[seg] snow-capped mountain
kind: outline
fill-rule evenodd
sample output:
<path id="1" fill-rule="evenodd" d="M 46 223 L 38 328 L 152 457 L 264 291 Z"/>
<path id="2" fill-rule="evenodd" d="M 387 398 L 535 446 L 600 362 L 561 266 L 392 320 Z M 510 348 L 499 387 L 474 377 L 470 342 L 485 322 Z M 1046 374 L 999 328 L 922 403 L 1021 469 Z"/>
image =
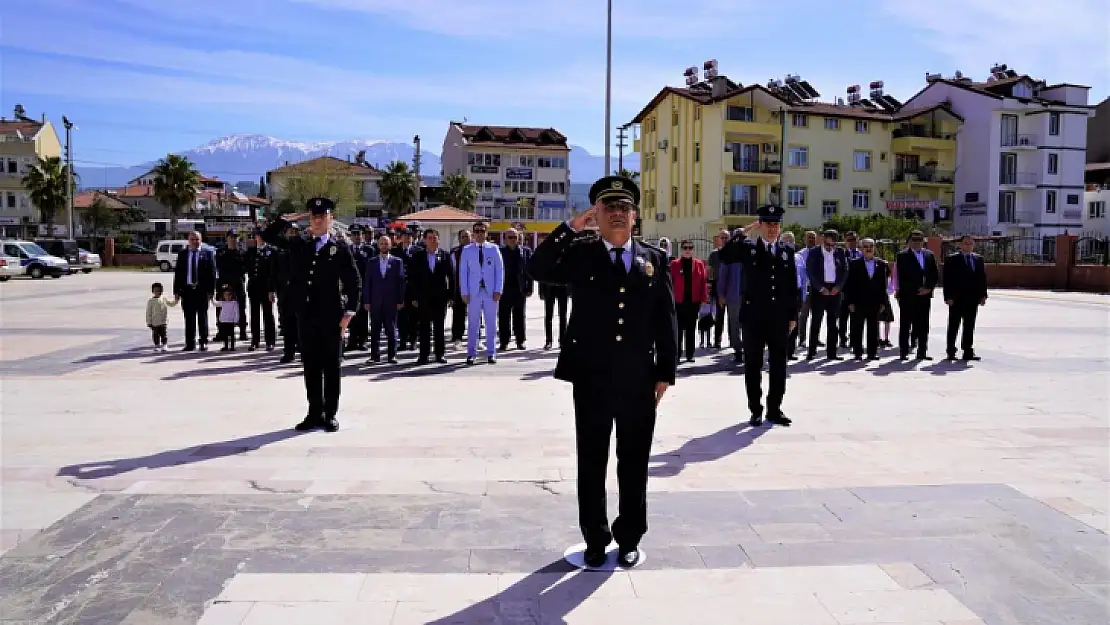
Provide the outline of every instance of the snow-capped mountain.
<path id="1" fill-rule="evenodd" d="M 200 146 L 179 153 L 192 161 L 201 173 L 234 183 L 238 181 L 256 181 L 267 172 L 281 166 L 325 155 L 353 161 L 360 151 L 364 151 L 367 163 L 382 167 L 397 159 L 412 164 L 414 153 L 413 145 L 377 140 L 352 139 L 341 141 L 298 142 L 257 134 L 234 134 L 213 140 Z M 83 186 L 100 188 L 123 186 L 130 180 L 148 171 L 154 163 L 145 163 L 127 168 L 78 168 Z M 573 146 L 570 157 L 571 178 L 576 182 L 588 183 L 604 174 L 604 157 L 594 156 L 581 147 Z M 422 174 L 426 176 L 439 176 L 441 172 L 439 153 L 422 149 Z M 625 157 L 625 167 L 637 171 L 639 164 L 638 155 L 632 154 Z M 616 169 L 617 159 L 613 158 L 611 168 Z"/>

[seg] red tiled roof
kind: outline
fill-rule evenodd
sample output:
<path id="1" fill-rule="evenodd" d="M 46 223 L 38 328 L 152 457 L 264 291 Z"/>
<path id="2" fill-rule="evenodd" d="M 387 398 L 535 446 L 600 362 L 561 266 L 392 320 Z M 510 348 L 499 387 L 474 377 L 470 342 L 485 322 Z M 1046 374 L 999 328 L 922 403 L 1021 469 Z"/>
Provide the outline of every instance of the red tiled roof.
<path id="1" fill-rule="evenodd" d="M 380 173 L 379 170 L 368 164 L 358 164 L 334 157 L 330 156 L 319 157 L 282 166 L 270 171 L 272 173 L 290 171 L 295 171 L 311 164 L 327 164 L 331 166 L 341 166 L 346 168 L 351 173 L 358 173 L 362 174 L 371 173 Z"/>
<path id="2" fill-rule="evenodd" d="M 404 215 L 403 219 L 407 221 L 430 222 L 442 222 L 457 221 L 474 222 L 483 218 L 477 214 L 447 205 L 427 209 Z"/>
<path id="3" fill-rule="evenodd" d="M 519 127 L 465 124 L 453 122 L 467 141 L 473 144 L 494 144 L 510 146 L 550 148 L 567 148 L 567 137 L 554 128 Z"/>
<path id="4" fill-rule="evenodd" d="M 265 206 L 271 204 L 271 201 L 267 199 L 254 196 L 249 196 L 248 199 L 249 203 L 253 205 Z"/>
<path id="5" fill-rule="evenodd" d="M 199 175 L 197 179 L 199 183 L 218 183 L 222 184 L 225 182 L 216 177 L 210 177 L 202 175 Z"/>
<path id="6" fill-rule="evenodd" d="M 125 210 L 131 206 L 116 197 L 112 195 L 98 191 L 85 191 L 74 196 L 74 209 L 86 209 L 90 207 L 99 199 L 109 208 L 119 210 Z"/>
<path id="7" fill-rule="evenodd" d="M 25 135 L 34 136 L 45 125 L 39 122 L 11 120 L 0 120 L 0 133 L 10 133 L 19 132 Z"/>
<path id="8" fill-rule="evenodd" d="M 154 197 L 153 185 L 131 185 L 124 188 L 119 194 L 120 197 Z"/>

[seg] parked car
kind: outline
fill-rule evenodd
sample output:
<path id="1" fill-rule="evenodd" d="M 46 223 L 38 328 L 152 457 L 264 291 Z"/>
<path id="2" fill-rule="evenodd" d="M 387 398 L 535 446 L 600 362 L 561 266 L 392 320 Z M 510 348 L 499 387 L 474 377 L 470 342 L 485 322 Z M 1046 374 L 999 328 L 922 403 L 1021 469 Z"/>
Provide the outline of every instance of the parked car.
<path id="1" fill-rule="evenodd" d="M 129 245 L 117 245 L 114 251 L 115 254 L 152 254 L 156 252 L 141 245 L 133 244 Z"/>
<path id="2" fill-rule="evenodd" d="M 99 254 L 92 253 L 85 249 L 79 248 L 80 267 L 82 272 L 87 274 L 92 272 L 94 269 L 98 269 L 102 267 L 101 258 Z"/>
<path id="3" fill-rule="evenodd" d="M 14 275 L 25 275 L 35 279 L 40 279 L 46 276 L 57 278 L 70 272 L 70 266 L 67 260 L 50 254 L 40 246 L 33 242 L 22 240 L 5 240 L 0 242 L 0 249 L 5 260 L 9 258 L 17 259 L 21 271 Z"/>
<path id="4" fill-rule="evenodd" d="M 187 246 L 187 240 L 182 239 L 180 240 L 164 240 L 159 242 L 156 247 L 156 260 L 161 271 L 165 272 L 169 272 L 174 270 L 179 252 Z M 205 243 L 201 243 L 201 248 L 214 251 L 214 247 Z"/>
<path id="5" fill-rule="evenodd" d="M 79 249 L 77 242 L 72 239 L 36 239 L 34 242 L 53 256 L 65 259 L 69 265 L 70 272 L 76 272 L 81 269 L 81 265 Z"/>
<path id="6" fill-rule="evenodd" d="M 0 282 L 5 282 L 14 277 L 25 275 L 24 269 L 20 262 L 19 256 L 8 256 L 0 246 Z"/>

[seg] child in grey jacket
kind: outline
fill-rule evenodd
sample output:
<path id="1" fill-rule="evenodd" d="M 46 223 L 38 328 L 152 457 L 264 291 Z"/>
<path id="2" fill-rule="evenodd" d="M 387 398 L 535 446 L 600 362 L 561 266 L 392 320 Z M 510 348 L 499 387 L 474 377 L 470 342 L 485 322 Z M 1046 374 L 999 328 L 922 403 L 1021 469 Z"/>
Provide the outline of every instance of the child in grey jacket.
<path id="1" fill-rule="evenodd" d="M 159 282 L 154 282 L 151 288 L 152 296 L 148 301 L 146 309 L 146 325 L 151 329 L 155 350 L 165 352 L 167 343 L 168 306 L 173 306 L 177 303 L 176 299 L 170 300 L 163 297 L 163 285 Z"/>

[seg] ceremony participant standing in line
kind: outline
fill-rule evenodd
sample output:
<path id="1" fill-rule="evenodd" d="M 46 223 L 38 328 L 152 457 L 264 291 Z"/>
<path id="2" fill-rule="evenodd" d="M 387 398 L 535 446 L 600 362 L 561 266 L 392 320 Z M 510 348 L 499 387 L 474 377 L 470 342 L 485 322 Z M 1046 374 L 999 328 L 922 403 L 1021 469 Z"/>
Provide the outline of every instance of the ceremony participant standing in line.
<path id="1" fill-rule="evenodd" d="M 288 250 L 275 246 L 275 281 L 277 294 L 280 331 L 283 338 L 283 355 L 279 362 L 284 363 L 291 363 L 296 357 L 298 350 L 298 335 L 296 315 L 296 310 L 289 292 L 289 287 L 292 273 L 291 256 Z M 286 240 L 292 240 L 300 236 L 297 226 L 290 223 L 285 232 Z"/>
<path id="2" fill-rule="evenodd" d="M 694 257 L 694 247 L 692 241 L 684 240 L 680 243 L 680 257 L 670 262 L 669 269 L 674 292 L 676 313 L 678 322 L 678 353 L 676 357 L 680 358 L 685 344 L 686 362 L 694 362 L 695 337 L 701 304 L 708 302 L 709 294 L 707 272 L 704 262 Z"/>
<path id="3" fill-rule="evenodd" d="M 463 249 L 470 244 L 470 231 L 465 229 L 458 232 L 458 243 L 450 252 L 454 274 L 452 301 L 451 341 L 456 346 L 460 343 L 466 330 L 467 312 L 467 307 L 461 296 L 459 275 L 461 254 Z"/>
<path id="4" fill-rule="evenodd" d="M 241 317 L 239 306 L 234 287 L 230 285 L 224 285 L 221 296 L 221 304 L 217 317 L 219 332 L 223 339 L 224 347 L 220 350 L 226 352 L 235 350 L 235 327 Z"/>
<path id="5" fill-rule="evenodd" d="M 911 328 L 916 344 L 916 359 L 921 360 L 933 360 L 927 354 L 931 301 L 939 276 L 936 259 L 931 251 L 923 247 L 925 238 L 921 231 L 914 231 L 910 236 L 908 248 L 898 253 L 896 260 L 897 287 L 896 287 L 900 318 L 899 337 L 900 360 L 908 360 L 911 344 Z"/>
<path id="6" fill-rule="evenodd" d="M 866 352 L 868 360 L 878 360 L 880 315 L 889 304 L 887 293 L 887 286 L 889 282 L 889 267 L 886 261 L 875 256 L 875 240 L 866 237 L 861 243 L 861 257 L 849 261 L 849 274 L 845 289 L 845 301 L 852 316 L 851 329 L 851 345 L 855 361 L 863 360 L 864 344 L 863 335 L 866 330 Z"/>
<path id="7" fill-rule="evenodd" d="M 185 318 L 184 323 L 185 345 L 183 351 L 192 351 L 197 348 L 199 336 L 199 351 L 207 351 L 208 334 L 208 306 L 215 296 L 216 288 L 216 264 L 213 254 L 208 250 L 201 248 L 201 235 L 195 231 L 188 234 L 186 248 L 179 252 L 175 268 L 173 291 L 174 296 L 181 301 L 182 309 Z"/>
<path id="8" fill-rule="evenodd" d="M 406 284 L 404 262 L 391 254 L 391 238 L 383 234 L 378 240 L 379 255 L 367 260 L 364 270 L 362 301 L 370 316 L 370 363 L 380 362 L 380 340 L 383 330 L 386 336 L 387 346 L 387 359 L 390 364 L 397 364 L 396 356 L 398 345 L 397 318 L 404 305 Z"/>
<path id="9" fill-rule="evenodd" d="M 743 363 L 743 339 L 741 331 L 741 312 L 743 297 L 743 264 L 720 261 L 717 273 L 716 285 L 718 308 L 727 310 L 729 342 L 734 352 L 734 363 L 739 364 Z M 725 244 L 728 240 L 728 236 L 722 234 Z M 720 253 L 720 247 L 717 251 L 719 257 Z"/>
<path id="10" fill-rule="evenodd" d="M 251 342 L 248 350 L 255 351 L 260 345 L 260 339 L 264 338 L 267 351 L 274 349 L 276 342 L 276 326 L 273 305 L 276 300 L 276 290 L 275 271 L 277 259 L 273 249 L 263 241 L 261 229 L 256 229 L 253 233 L 255 245 L 245 252 L 245 262 L 247 277 L 247 292 L 250 304 Z M 260 325 L 264 327 L 264 335 L 260 338 Z"/>
<path id="11" fill-rule="evenodd" d="M 532 255 L 532 250 L 519 244 L 519 233 L 511 227 L 503 234 L 505 243 L 499 249 L 504 267 L 504 281 L 502 298 L 498 305 L 498 326 L 500 334 L 500 350 L 506 350 L 513 337 L 519 350 L 525 349 L 526 339 L 526 301 L 534 293 L 534 281 L 527 273 L 526 266 Z"/>
<path id="12" fill-rule="evenodd" d="M 803 302 L 799 312 L 797 326 L 792 333 L 791 344 L 791 354 L 795 351 L 795 342 L 797 347 L 807 347 L 808 333 L 808 322 L 810 310 L 810 290 L 807 266 L 808 256 L 811 250 L 817 247 L 817 235 L 815 231 L 805 231 L 801 247 L 796 249 L 795 260 L 799 270 L 805 277 L 799 280 L 799 284 L 804 283 L 806 291 L 802 298 Z M 824 346 L 824 342 L 817 345 Z"/>
<path id="13" fill-rule="evenodd" d="M 244 285 L 246 274 L 246 268 L 243 251 L 239 247 L 239 240 L 237 231 L 233 229 L 226 233 L 226 247 L 216 252 L 216 262 L 218 277 L 218 288 L 222 292 L 223 287 L 229 286 L 233 289 L 240 313 L 240 317 L 237 323 L 239 328 L 241 341 L 247 341 L 246 296 Z M 222 303 L 216 302 L 217 308 L 221 307 Z M 221 334 L 216 340 L 221 340 L 224 338 Z"/>
<path id="14" fill-rule="evenodd" d="M 710 253 L 706 262 L 710 294 L 710 301 L 719 302 L 717 282 L 719 276 L 718 273 L 721 265 L 719 249 L 728 241 L 730 235 L 727 230 L 721 230 L 714 238 L 714 248 Z M 714 322 L 714 341 L 713 345 L 715 349 L 721 349 L 726 313 L 726 305 L 717 305 Z"/>
<path id="15" fill-rule="evenodd" d="M 485 341 L 487 362 L 493 365 L 496 361 L 498 303 L 502 296 L 504 281 L 504 267 L 498 246 L 486 240 L 487 225 L 483 222 L 478 222 L 472 227 L 473 243 L 463 249 L 460 258 L 460 291 L 464 302 L 468 308 L 468 334 L 467 365 L 473 365 L 477 354 L 477 345 L 483 322 L 485 327 Z"/>
<path id="16" fill-rule="evenodd" d="M 631 179 L 610 175 L 597 181 L 588 192 L 592 208 L 556 228 L 537 248 L 528 267 L 532 277 L 541 282 L 570 285 L 575 299 L 566 337 L 554 372 L 555 378 L 572 383 L 575 415 L 578 485 L 579 522 L 586 545 L 585 562 L 590 568 L 604 565 L 608 545 L 615 539 L 619 549 L 619 566 L 633 567 L 640 559 L 639 544 L 647 529 L 646 492 L 650 451 L 659 401 L 675 380 L 677 361 L 677 325 L 668 259 L 660 249 L 630 239 L 641 191 Z M 605 487 L 611 432 L 616 427 L 617 474 L 619 490 L 619 513 L 611 528 L 608 522 Z M 600 236 L 576 236 L 592 219 L 598 226 Z"/>
<path id="17" fill-rule="evenodd" d="M 853 318 L 849 310 L 847 298 L 842 296 L 838 318 L 838 328 L 840 339 L 840 346 L 845 348 L 849 347 L 849 341 L 851 333 L 851 326 Z M 862 253 L 859 247 L 859 239 L 858 234 L 854 231 L 847 231 L 844 240 L 845 245 L 843 249 L 846 260 L 849 264 L 854 260 L 862 257 Z"/>
<path id="18" fill-rule="evenodd" d="M 959 242 L 960 251 L 945 258 L 943 269 L 943 296 L 949 311 L 947 330 L 947 360 L 956 360 L 956 339 L 962 323 L 963 328 L 962 343 L 962 361 L 981 360 L 974 350 L 973 344 L 978 308 L 986 304 L 987 296 L 987 278 L 983 259 L 974 252 L 974 240 L 971 235 L 964 235 Z"/>
<path id="19" fill-rule="evenodd" d="M 751 416 L 749 423 L 754 427 L 762 424 L 764 413 L 762 402 L 761 373 L 765 348 L 768 354 L 769 386 L 767 397 L 766 419 L 773 424 L 789 426 L 791 421 L 782 410 L 781 406 L 785 393 L 788 337 L 796 324 L 798 305 L 796 267 L 793 248 L 778 242 L 784 209 L 776 205 L 764 205 L 757 210 L 758 221 L 739 232 L 722 248 L 722 262 L 739 263 L 744 267 L 744 292 L 741 314 L 743 327 L 746 393 Z M 754 241 L 748 239 L 749 234 L 756 236 Z"/>
<path id="20" fill-rule="evenodd" d="M 349 247 L 331 234 L 334 204 L 329 198 L 313 198 L 308 201 L 309 213 L 296 214 L 274 220 L 263 233 L 263 240 L 273 245 L 287 248 L 291 255 L 292 271 L 290 290 L 296 309 L 306 391 L 308 402 L 308 414 L 295 428 L 301 432 L 319 428 L 332 433 L 338 430 L 337 412 L 339 407 L 343 335 L 360 303 L 360 276 Z M 291 222 L 310 215 L 309 238 L 286 239 L 280 235 Z"/>
<path id="21" fill-rule="evenodd" d="M 409 273 L 409 289 L 407 297 L 419 317 L 419 356 L 416 364 L 427 364 L 433 343 L 436 362 L 446 364 L 444 326 L 447 309 L 454 290 L 454 271 L 449 253 L 439 247 L 439 236 L 437 230 L 429 229 L 423 233 L 424 245 L 414 250 Z"/>
<path id="22" fill-rule="evenodd" d="M 562 345 L 567 325 L 567 311 L 569 291 L 567 285 L 550 284 L 540 282 L 538 288 L 539 294 L 544 303 L 545 350 L 551 349 L 553 345 L 553 319 L 556 307 L 558 307 L 559 326 L 558 341 Z"/>
<path id="23" fill-rule="evenodd" d="M 787 355 L 788 360 L 797 360 L 796 350 L 802 309 L 806 306 L 808 294 L 808 280 L 804 258 L 806 250 L 798 252 L 795 246 L 795 238 L 792 232 L 786 231 L 780 235 L 780 242 L 795 250 L 795 263 L 797 275 L 798 301 L 799 311 L 796 324 L 790 332 Z"/>
<path id="24" fill-rule="evenodd" d="M 364 306 L 359 306 L 359 309 L 348 327 L 348 341 L 343 351 L 364 351 L 368 337 L 369 325 L 369 315 Z M 348 233 L 351 239 L 350 248 L 356 264 L 362 274 L 369 258 L 376 256 L 377 249 L 370 249 L 364 239 L 362 227 L 354 225 L 349 228 Z"/>
<path id="25" fill-rule="evenodd" d="M 398 350 L 403 351 L 415 348 L 418 319 L 415 312 L 410 303 L 402 301 L 403 305 L 397 318 Z M 407 228 L 400 231 L 393 239 L 393 247 L 390 251 L 391 255 L 401 260 L 406 272 L 405 280 L 407 291 L 408 270 L 413 250 L 413 235 L 411 230 Z"/>
<path id="26" fill-rule="evenodd" d="M 827 356 L 829 360 L 842 360 L 836 353 L 839 342 L 837 324 L 842 292 L 847 279 L 848 269 L 847 259 L 844 250 L 835 247 L 839 236 L 836 230 L 825 230 L 823 246 L 813 249 L 807 256 L 807 274 L 811 290 L 810 299 L 811 324 L 809 338 L 809 346 L 806 360 L 813 360 L 816 356 L 821 327 L 822 316 L 825 316 L 827 325 L 826 339 L 827 345 Z"/>

